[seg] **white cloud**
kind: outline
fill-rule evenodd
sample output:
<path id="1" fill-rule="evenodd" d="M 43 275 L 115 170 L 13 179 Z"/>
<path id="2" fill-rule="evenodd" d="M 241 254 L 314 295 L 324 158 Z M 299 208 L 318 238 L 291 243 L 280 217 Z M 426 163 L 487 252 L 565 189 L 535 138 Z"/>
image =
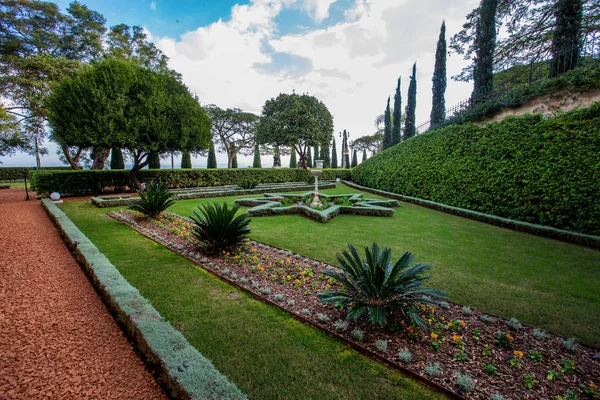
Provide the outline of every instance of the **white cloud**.
<path id="1" fill-rule="evenodd" d="M 150 8 L 153 10 L 156 10 L 157 6 L 156 1 L 152 1 L 150 4 Z"/>
<path id="2" fill-rule="evenodd" d="M 329 7 L 338 0 L 302 0 L 302 8 L 307 11 L 313 20 L 317 23 L 319 23 L 328 18 L 329 14 Z"/>

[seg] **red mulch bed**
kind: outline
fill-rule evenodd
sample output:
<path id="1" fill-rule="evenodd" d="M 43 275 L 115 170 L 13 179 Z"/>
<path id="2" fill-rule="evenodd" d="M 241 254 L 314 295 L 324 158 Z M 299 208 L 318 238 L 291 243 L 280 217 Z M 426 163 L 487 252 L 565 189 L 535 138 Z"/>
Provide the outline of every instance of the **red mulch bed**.
<path id="1" fill-rule="evenodd" d="M 312 259 L 257 242 L 251 242 L 234 252 L 211 257 L 201 254 L 192 233 L 190 220 L 165 212 L 158 221 L 150 220 L 129 210 L 108 214 L 204 268 L 260 298 L 267 299 L 287 311 L 308 321 L 318 328 L 342 337 L 356 346 L 377 354 L 399 369 L 406 369 L 459 395 L 471 399 L 488 399 L 495 394 L 501 394 L 507 399 L 552 399 L 567 395 L 569 390 L 577 392 L 580 399 L 600 399 L 595 385 L 600 384 L 600 350 L 578 343 L 575 352 L 567 352 L 562 343 L 565 338 L 549 334 L 545 340 L 535 339 L 532 328 L 525 326 L 518 330 L 512 330 L 502 318 L 494 317 L 492 323 L 481 322 L 482 312 L 472 309 L 470 315 L 464 315 L 462 305 L 448 303 L 447 308 L 422 306 L 421 312 L 429 319 L 432 330 L 428 332 L 416 329 L 399 315 L 392 315 L 386 328 L 372 327 L 364 318 L 357 322 L 350 321 L 346 330 L 336 330 L 336 321 L 346 321 L 346 312 L 331 305 L 321 304 L 315 295 L 339 284 L 322 274 L 325 269 L 334 267 Z M 466 393 L 459 390 L 454 376 L 456 372 L 469 374 L 475 384 L 474 388 Z M 508 348 L 497 345 L 494 340 L 498 332 L 508 333 L 513 339 Z M 435 378 L 427 374 L 423 368 L 436 362 L 440 364 L 443 372 Z M 405 347 L 412 353 L 412 361 L 407 364 L 400 361 L 397 353 Z M 576 374 L 564 373 L 564 360 L 574 362 Z M 525 388 L 525 374 L 533 375 L 536 382 L 531 389 Z M 497 375 L 488 375 L 483 370 L 484 364 L 493 364 Z M 362 341 L 355 340 L 351 332 L 358 328 L 365 334 Z M 529 357 L 532 349 L 542 353 L 543 360 L 536 361 Z M 375 343 L 383 339 L 387 345 L 385 353 L 378 350 Z M 465 360 L 457 360 L 460 351 L 457 339 L 464 345 Z M 557 370 L 558 380 L 547 380 L 548 370 Z M 432 351 L 433 333 L 438 335 L 439 350 Z M 283 299 L 277 302 L 275 295 L 283 295 Z M 518 361 L 520 367 L 511 364 L 511 360 Z M 326 315 L 327 321 L 320 319 L 320 314 Z"/>

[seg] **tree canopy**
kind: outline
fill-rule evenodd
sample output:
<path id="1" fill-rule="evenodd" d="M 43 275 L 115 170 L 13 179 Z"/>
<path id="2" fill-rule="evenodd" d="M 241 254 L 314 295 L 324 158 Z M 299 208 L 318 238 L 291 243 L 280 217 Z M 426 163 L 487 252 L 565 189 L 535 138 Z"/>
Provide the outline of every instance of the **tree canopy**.
<path id="1" fill-rule="evenodd" d="M 326 146 L 333 138 L 333 119 L 330 112 L 324 104 L 313 96 L 306 94 L 300 95 L 294 94 L 280 94 L 277 98 L 268 100 L 263 107 L 262 111 L 261 120 L 258 125 L 256 136 L 258 143 L 292 147 L 299 157 L 298 166 L 302 168 L 307 168 L 307 152 L 316 145 Z"/>
<path id="2" fill-rule="evenodd" d="M 134 164 L 130 174 L 131 182 L 142 191 L 142 187 L 137 177 L 137 172 L 148 164 L 150 159 L 156 154 L 175 151 L 200 151 L 208 148 L 210 139 L 210 121 L 196 99 L 185 86 L 169 74 L 155 72 L 143 67 L 132 61 L 109 58 L 83 69 L 73 77 L 64 79 L 47 99 L 48 118 L 53 138 L 62 145 L 92 148 L 97 152 L 116 147 L 126 149 L 131 156 Z"/>
<path id="3" fill-rule="evenodd" d="M 381 152 L 383 149 L 383 134 L 379 133 L 374 133 L 376 134 L 363 136 L 355 140 L 351 143 L 351 147 L 359 151 L 368 151 L 374 154 Z"/>

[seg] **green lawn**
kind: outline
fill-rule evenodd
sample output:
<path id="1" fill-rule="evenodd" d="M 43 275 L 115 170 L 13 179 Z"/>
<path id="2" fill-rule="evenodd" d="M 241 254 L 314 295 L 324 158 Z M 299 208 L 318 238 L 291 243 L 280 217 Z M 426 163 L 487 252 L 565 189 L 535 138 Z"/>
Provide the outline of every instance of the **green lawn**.
<path id="1" fill-rule="evenodd" d="M 286 313 L 256 300 L 219 280 L 186 260 L 106 216 L 109 209 L 99 209 L 86 202 L 66 202 L 60 206 L 77 225 L 117 267 L 128 281 L 138 288 L 160 313 L 185 335 L 187 339 L 221 371 L 253 399 L 440 399 L 445 398 L 394 370 L 373 361 L 351 350 L 318 330 L 294 320 Z M 180 202 L 176 207 L 193 206 L 194 202 Z"/>
<path id="2" fill-rule="evenodd" d="M 600 280 L 597 275 L 600 270 L 600 251 L 482 223 L 402 202 L 393 218 L 341 215 L 325 225 L 296 215 L 254 218 L 251 224 L 252 238 L 334 264 L 336 255 L 349 243 L 362 246 L 374 241 L 392 248 L 397 258 L 405 251 L 412 251 L 419 261 L 434 265 L 432 285 L 447 291 L 452 300 L 507 318 L 515 317 L 525 323 L 567 336 L 574 336 L 590 344 L 600 345 Z M 188 216 L 197 204 L 214 201 L 233 201 L 234 197 L 224 198 L 181 201 L 171 207 L 171 211 Z M 337 189 L 322 191 L 327 194 L 360 192 L 339 184 Z M 377 196 L 365 193 L 369 198 Z"/>
<path id="3" fill-rule="evenodd" d="M 23 188 L 24 190 L 24 181 L 0 181 L 0 186 L 9 185 L 10 185 L 11 188 Z M 29 181 L 27 182 L 28 188 L 29 189 L 30 189 L 30 185 Z"/>

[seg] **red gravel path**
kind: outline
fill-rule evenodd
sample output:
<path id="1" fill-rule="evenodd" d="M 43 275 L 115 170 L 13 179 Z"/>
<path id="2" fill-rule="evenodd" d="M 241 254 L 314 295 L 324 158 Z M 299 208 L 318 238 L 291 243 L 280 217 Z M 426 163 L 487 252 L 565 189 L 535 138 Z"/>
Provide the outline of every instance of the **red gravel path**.
<path id="1" fill-rule="evenodd" d="M 167 399 L 114 321 L 67 249 L 38 201 L 25 202 L 23 189 L 0 190 L 0 399 Z"/>

